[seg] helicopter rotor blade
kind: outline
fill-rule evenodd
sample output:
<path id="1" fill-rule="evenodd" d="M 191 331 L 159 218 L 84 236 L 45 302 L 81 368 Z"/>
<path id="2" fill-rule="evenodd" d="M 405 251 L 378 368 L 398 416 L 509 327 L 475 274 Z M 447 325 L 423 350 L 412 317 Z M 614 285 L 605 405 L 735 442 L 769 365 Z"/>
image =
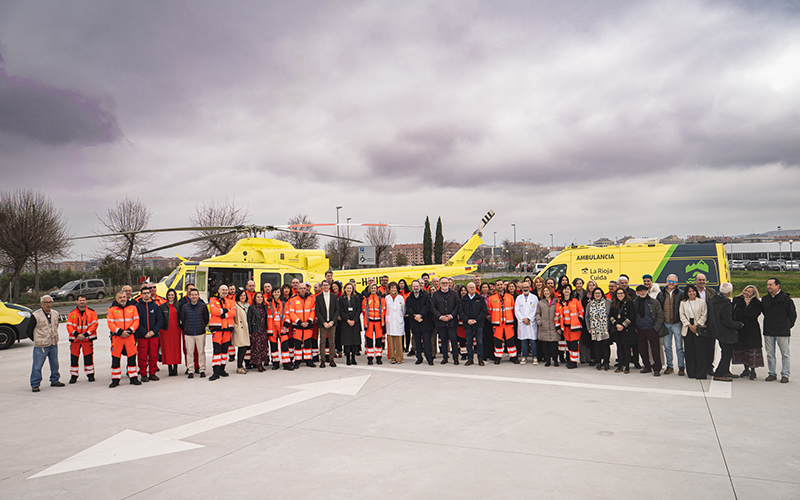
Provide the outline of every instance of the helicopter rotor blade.
<path id="1" fill-rule="evenodd" d="M 397 227 L 420 228 L 420 225 L 405 225 L 397 224 L 375 223 L 319 223 L 317 224 L 297 224 L 282 226 L 276 226 L 274 227 L 287 228 L 314 227 L 318 227 L 322 226 L 327 227 L 344 227 L 353 226 L 351 227 L 366 226 L 391 227 Z"/>
<path id="2" fill-rule="evenodd" d="M 98 238 L 120 236 L 125 236 L 135 234 L 148 233 L 171 232 L 196 231 L 225 231 L 246 229 L 248 226 L 210 226 L 208 227 L 202 226 L 196 227 L 182 227 L 158 229 L 146 229 L 134 231 L 129 231 L 113 233 L 84 236 L 71 238 L 71 240 Z"/>
<path id="3" fill-rule="evenodd" d="M 147 254 L 179 246 L 196 242 L 238 234 L 240 233 L 240 231 L 234 230 L 229 232 L 213 234 L 190 239 L 184 240 L 167 245 L 159 247 L 152 249 L 148 249 L 141 254 Z"/>
<path id="4" fill-rule="evenodd" d="M 276 227 L 273 229 L 276 231 L 292 233 L 299 233 L 310 234 L 348 241 L 356 243 L 363 243 L 363 241 L 349 238 L 342 236 L 331 235 L 329 234 L 310 231 L 306 231 L 295 229 L 283 229 Z"/>

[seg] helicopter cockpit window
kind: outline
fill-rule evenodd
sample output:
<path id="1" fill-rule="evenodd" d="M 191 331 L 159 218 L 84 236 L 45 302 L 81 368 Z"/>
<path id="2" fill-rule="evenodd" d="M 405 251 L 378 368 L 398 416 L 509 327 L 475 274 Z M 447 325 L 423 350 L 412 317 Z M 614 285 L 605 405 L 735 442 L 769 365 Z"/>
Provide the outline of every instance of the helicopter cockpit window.
<path id="1" fill-rule="evenodd" d="M 162 282 L 165 283 L 165 284 L 167 288 L 171 288 L 176 276 L 180 270 L 180 266 L 174 269 L 168 276 L 162 279 Z"/>
<path id="2" fill-rule="evenodd" d="M 193 272 L 187 272 L 185 275 L 185 280 L 186 286 L 195 284 L 195 273 Z"/>
<path id="3" fill-rule="evenodd" d="M 284 284 L 288 284 L 291 285 L 292 280 L 296 278 L 297 279 L 302 283 L 304 280 L 302 273 L 284 273 Z"/>
<path id="4" fill-rule="evenodd" d="M 184 279 L 182 276 L 178 281 L 178 283 L 173 287 L 176 291 L 181 292 L 183 291 L 183 285 Z"/>

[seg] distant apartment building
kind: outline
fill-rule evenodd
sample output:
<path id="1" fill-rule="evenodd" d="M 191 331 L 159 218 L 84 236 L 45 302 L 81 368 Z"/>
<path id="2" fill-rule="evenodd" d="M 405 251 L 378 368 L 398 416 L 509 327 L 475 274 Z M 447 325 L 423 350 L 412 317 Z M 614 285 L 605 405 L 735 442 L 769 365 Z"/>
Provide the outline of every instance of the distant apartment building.
<path id="1" fill-rule="evenodd" d="M 401 254 L 405 255 L 408 260 L 408 265 L 424 265 L 423 254 L 423 243 L 414 243 L 412 244 L 397 244 L 384 252 L 381 256 L 380 266 L 383 267 L 397 266 L 396 262 L 397 255 Z M 457 252 L 460 247 L 459 243 L 451 242 L 446 242 L 444 246 L 443 258 L 443 262 L 447 261 Z"/>

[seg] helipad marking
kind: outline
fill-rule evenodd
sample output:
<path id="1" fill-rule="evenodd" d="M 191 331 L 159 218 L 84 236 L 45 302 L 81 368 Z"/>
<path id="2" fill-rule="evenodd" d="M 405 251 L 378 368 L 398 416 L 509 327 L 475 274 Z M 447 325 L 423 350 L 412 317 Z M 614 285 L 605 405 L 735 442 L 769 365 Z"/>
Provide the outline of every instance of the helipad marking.
<path id="1" fill-rule="evenodd" d="M 300 390 L 298 392 L 188 423 L 183 425 L 152 434 L 127 429 L 68 458 L 28 478 L 29 479 L 124 462 L 195 449 L 205 447 L 202 445 L 181 441 L 186 438 L 302 402 L 328 393 L 356 396 L 371 375 L 366 375 L 291 386 L 288 388 Z"/>
<path id="2" fill-rule="evenodd" d="M 627 392 L 633 392 L 680 396 L 720 398 L 731 399 L 731 383 L 721 383 L 712 381 L 708 391 L 696 391 L 654 388 L 593 384 L 587 383 L 524 378 L 486 375 L 452 373 L 404 369 L 387 367 L 367 366 L 346 366 L 350 368 L 360 370 L 369 370 L 423 376 L 469 379 L 491 381 L 570 387 Z"/>

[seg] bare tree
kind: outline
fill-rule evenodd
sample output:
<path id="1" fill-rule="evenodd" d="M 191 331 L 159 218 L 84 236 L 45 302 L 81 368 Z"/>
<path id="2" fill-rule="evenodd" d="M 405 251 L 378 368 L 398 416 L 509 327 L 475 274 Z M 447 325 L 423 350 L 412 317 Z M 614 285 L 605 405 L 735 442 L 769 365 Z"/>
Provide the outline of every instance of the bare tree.
<path id="1" fill-rule="evenodd" d="M 342 239 L 332 239 L 325 244 L 325 250 L 330 261 L 331 268 L 336 269 L 343 269 L 345 265 L 349 263 L 353 256 L 356 248 L 347 241 Z"/>
<path id="2" fill-rule="evenodd" d="M 376 262 L 380 267 L 381 255 L 395 244 L 396 238 L 395 230 L 391 227 L 387 226 L 368 226 L 365 232 L 365 238 L 367 242 L 370 245 L 375 247 L 375 254 Z"/>
<path id="3" fill-rule="evenodd" d="M 235 199 L 230 201 L 226 198 L 223 202 L 216 204 L 213 199 L 209 202 L 204 201 L 199 205 L 195 205 L 195 212 L 189 216 L 191 225 L 201 227 L 222 227 L 242 225 L 246 224 L 250 219 L 249 208 L 235 205 Z M 202 256 L 221 255 L 229 253 L 238 240 L 244 237 L 244 234 L 230 234 L 195 243 Z M 194 232 L 195 236 L 211 236 L 225 231 L 203 230 Z"/>
<path id="4" fill-rule="evenodd" d="M 297 249 L 315 249 L 319 247 L 319 236 L 312 234 L 293 232 L 279 232 L 277 239 L 290 243 Z M 299 214 L 289 219 L 287 225 L 301 225 L 295 229 L 310 231 L 314 231 L 316 227 L 302 226 L 304 224 L 313 224 L 306 214 Z"/>
<path id="5" fill-rule="evenodd" d="M 9 298 L 13 303 L 14 297 L 13 290 L 19 298 L 19 277 L 22 270 L 31 258 L 34 258 L 35 274 L 35 286 L 38 294 L 39 281 L 38 262 L 41 257 L 63 257 L 70 246 L 67 224 L 62 212 L 54 206 L 53 201 L 40 192 L 19 189 L 14 191 L 0 193 L 0 264 L 13 271 Z"/>
<path id="6" fill-rule="evenodd" d="M 141 254 L 141 250 L 152 244 L 154 234 L 148 234 L 136 233 L 148 227 L 152 213 L 140 200 L 127 197 L 123 200 L 118 202 L 114 208 L 109 207 L 105 219 L 98 218 L 107 233 L 113 233 L 134 232 L 134 233 L 107 237 L 103 238 L 103 244 L 107 253 L 123 263 L 128 283 L 132 283 L 131 274 L 131 269 L 135 257 Z"/>

